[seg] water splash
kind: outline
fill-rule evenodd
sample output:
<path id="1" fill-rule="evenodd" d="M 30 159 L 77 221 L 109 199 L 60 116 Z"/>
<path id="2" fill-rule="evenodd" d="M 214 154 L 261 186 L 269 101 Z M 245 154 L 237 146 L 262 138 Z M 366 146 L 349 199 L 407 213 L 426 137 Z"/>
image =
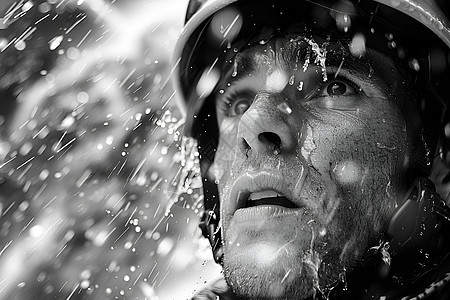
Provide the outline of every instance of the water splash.
<path id="1" fill-rule="evenodd" d="M 324 82 L 328 80 L 327 76 L 326 67 L 326 61 L 327 51 L 326 47 L 327 47 L 329 43 L 327 41 L 322 44 L 322 46 L 315 42 L 313 38 L 302 37 L 298 39 L 294 39 L 290 42 L 302 43 L 300 42 L 307 42 L 309 46 L 306 50 L 306 54 L 302 68 L 303 72 L 306 72 L 308 68 L 311 63 L 311 59 L 314 59 L 312 63 L 320 67 L 322 72 L 323 80 Z M 296 55 L 296 64 L 295 69 L 297 69 L 298 61 L 299 61 L 300 51 Z M 303 88 L 303 84 L 302 85 Z"/>
<path id="2" fill-rule="evenodd" d="M 182 194 L 192 194 L 194 188 L 199 188 L 202 186 L 201 181 L 200 171 L 199 154 L 197 148 L 197 144 L 195 139 L 189 137 L 183 136 L 181 140 L 180 152 L 178 153 L 180 168 L 172 181 L 172 185 L 175 185 L 175 191 L 168 204 L 166 207 L 166 216 L 169 213 L 173 205 L 178 202 L 179 198 Z M 197 199 L 196 204 L 192 208 L 197 208 L 201 201 Z"/>
<path id="3" fill-rule="evenodd" d="M 323 82 L 327 81 L 326 62 L 326 58 L 327 52 L 326 47 L 329 43 L 325 43 L 322 48 L 312 39 L 305 38 L 311 47 L 312 50 L 315 55 L 315 58 L 314 63 L 319 66 L 321 67 L 323 78 Z"/>

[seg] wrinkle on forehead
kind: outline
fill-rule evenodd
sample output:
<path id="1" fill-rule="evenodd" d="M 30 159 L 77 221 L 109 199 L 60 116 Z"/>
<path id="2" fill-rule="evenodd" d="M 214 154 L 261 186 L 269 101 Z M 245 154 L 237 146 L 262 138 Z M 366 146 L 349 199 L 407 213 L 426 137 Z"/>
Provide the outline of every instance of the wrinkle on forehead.
<path id="1" fill-rule="evenodd" d="M 264 45 L 255 45 L 240 52 L 234 57 L 234 62 L 237 72 L 232 81 L 237 81 L 243 78 L 261 71 L 265 73 L 271 72 L 276 68 L 288 71 L 295 71 L 301 68 L 302 64 L 307 60 L 312 60 L 314 55 L 311 45 L 308 43 L 308 39 L 319 45 L 326 53 L 325 65 L 328 71 L 334 72 L 337 69 L 346 69 L 350 73 L 362 76 L 364 80 L 375 82 L 384 86 L 392 88 L 392 85 L 402 77 L 396 67 L 393 60 L 386 55 L 371 49 L 367 49 L 365 55 L 360 57 L 356 57 L 352 55 L 347 44 L 344 44 L 340 41 L 326 40 L 320 37 L 315 36 L 308 38 L 302 35 L 275 39 Z"/>

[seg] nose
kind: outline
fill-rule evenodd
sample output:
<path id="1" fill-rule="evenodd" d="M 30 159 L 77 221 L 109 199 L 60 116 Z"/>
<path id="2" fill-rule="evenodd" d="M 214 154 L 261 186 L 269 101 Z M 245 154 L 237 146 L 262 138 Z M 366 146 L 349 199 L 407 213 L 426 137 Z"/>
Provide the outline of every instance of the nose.
<path id="1" fill-rule="evenodd" d="M 238 129 L 238 143 L 241 153 L 245 155 L 256 154 L 264 154 L 269 155 L 287 153 L 294 151 L 298 142 L 297 134 L 298 130 L 292 120 L 293 117 L 285 110 L 279 109 L 281 103 L 287 103 L 285 98 L 281 94 L 267 93 L 259 93 L 255 98 L 253 102 L 249 108 L 241 117 Z M 302 123 L 302 120 L 297 121 Z"/>

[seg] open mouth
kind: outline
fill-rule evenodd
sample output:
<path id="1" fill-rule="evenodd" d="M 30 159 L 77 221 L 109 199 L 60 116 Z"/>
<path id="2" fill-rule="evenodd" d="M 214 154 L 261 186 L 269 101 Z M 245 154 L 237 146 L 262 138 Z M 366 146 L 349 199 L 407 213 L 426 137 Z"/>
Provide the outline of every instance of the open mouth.
<path id="1" fill-rule="evenodd" d="M 244 208 L 265 205 L 274 205 L 289 208 L 298 208 L 298 206 L 287 198 L 281 194 L 277 193 L 276 191 L 270 190 L 263 191 L 250 193 L 245 204 Z"/>
<path id="2" fill-rule="evenodd" d="M 259 171 L 257 172 L 247 172 L 238 177 L 233 184 L 228 202 L 224 202 L 224 214 L 225 218 L 229 217 L 239 222 L 244 222 L 252 220 L 263 220 L 277 215 L 289 215 L 293 213 L 297 213 L 308 205 L 294 193 L 289 187 L 281 174 L 273 171 Z"/>

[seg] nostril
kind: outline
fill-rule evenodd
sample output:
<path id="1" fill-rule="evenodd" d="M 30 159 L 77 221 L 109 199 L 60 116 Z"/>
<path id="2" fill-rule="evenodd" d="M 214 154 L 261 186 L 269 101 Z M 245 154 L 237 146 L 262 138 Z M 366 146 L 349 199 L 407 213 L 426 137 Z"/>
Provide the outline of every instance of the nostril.
<path id="1" fill-rule="evenodd" d="M 276 148 L 280 148 L 281 144 L 281 138 L 276 133 L 270 132 L 263 132 L 258 135 L 258 139 L 264 144 L 268 144 L 268 145 L 272 144 L 274 146 L 274 150 Z"/>
<path id="2" fill-rule="evenodd" d="M 239 143 L 239 147 L 242 152 L 243 153 L 247 156 L 248 156 L 248 152 L 251 148 L 251 147 L 245 139 L 246 138 L 241 138 Z"/>

